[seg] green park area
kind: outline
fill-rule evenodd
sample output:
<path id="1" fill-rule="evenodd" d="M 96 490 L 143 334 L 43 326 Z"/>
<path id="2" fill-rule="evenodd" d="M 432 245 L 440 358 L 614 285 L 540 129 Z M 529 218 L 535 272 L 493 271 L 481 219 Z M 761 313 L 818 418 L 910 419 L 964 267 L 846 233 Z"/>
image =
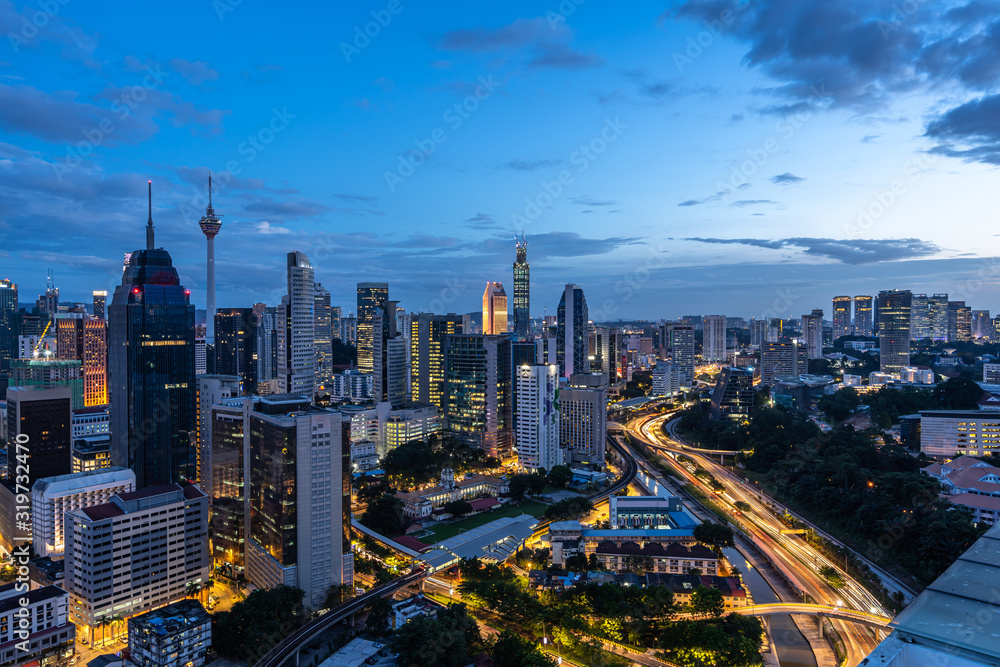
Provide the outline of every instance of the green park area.
<path id="1" fill-rule="evenodd" d="M 432 534 L 418 538 L 426 544 L 433 544 L 478 527 L 495 520 L 506 517 L 515 517 L 524 514 L 528 514 L 537 518 L 544 515 L 547 505 L 537 502 L 525 502 L 519 505 L 506 505 L 500 509 L 482 513 L 457 521 L 437 526 L 432 530 Z"/>

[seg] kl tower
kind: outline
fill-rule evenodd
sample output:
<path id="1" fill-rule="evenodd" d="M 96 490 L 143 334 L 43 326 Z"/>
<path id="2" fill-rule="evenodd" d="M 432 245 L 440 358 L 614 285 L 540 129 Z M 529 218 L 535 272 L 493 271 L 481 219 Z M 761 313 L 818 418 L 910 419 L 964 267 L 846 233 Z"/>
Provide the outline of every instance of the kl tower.
<path id="1" fill-rule="evenodd" d="M 206 335 L 205 339 L 206 345 L 214 345 L 214 317 L 216 309 L 214 248 L 214 240 L 221 228 L 221 220 L 212 207 L 212 191 L 211 174 L 209 174 L 209 199 L 206 214 L 200 219 L 199 224 L 207 239 L 207 293 L 206 316 Z"/>

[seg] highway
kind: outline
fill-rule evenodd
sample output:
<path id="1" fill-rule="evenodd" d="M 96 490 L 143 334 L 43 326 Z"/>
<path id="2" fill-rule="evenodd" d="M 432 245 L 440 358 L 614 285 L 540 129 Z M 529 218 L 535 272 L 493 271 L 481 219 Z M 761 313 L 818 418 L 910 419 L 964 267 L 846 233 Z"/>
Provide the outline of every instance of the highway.
<path id="1" fill-rule="evenodd" d="M 693 460 L 725 486 L 724 496 L 732 503 L 742 501 L 750 505 L 751 511 L 741 516 L 734 508 L 730 520 L 753 538 L 754 542 L 786 577 L 817 602 L 831 607 L 842 606 L 882 617 L 890 617 L 878 599 L 819 552 L 796 536 L 780 534 L 784 526 L 759 499 L 758 492 L 731 474 L 712 460 L 683 448 L 677 440 L 663 436 L 659 427 L 670 415 L 635 419 L 626 426 L 630 432 L 653 449 L 667 454 L 667 459 L 673 459 L 675 454 L 682 454 Z M 832 620 L 833 625 L 844 640 L 848 666 L 856 665 L 878 644 L 870 632 L 846 621 Z M 833 589 L 818 573 L 822 566 L 832 566 L 839 571 L 846 585 L 840 590 Z M 705 483 L 680 464 L 675 464 L 675 468 L 689 482 L 712 493 Z"/>

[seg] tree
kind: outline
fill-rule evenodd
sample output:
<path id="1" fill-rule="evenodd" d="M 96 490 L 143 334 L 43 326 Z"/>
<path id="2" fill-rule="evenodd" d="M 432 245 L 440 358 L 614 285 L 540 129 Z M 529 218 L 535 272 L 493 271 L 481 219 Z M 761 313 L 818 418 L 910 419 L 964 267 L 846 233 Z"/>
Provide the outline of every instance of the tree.
<path id="1" fill-rule="evenodd" d="M 724 600 L 721 590 L 714 588 L 708 588 L 704 586 L 698 586 L 691 594 L 690 606 L 693 613 L 703 615 L 717 617 L 721 616 L 724 611 Z"/>
<path id="2" fill-rule="evenodd" d="M 299 628 L 307 617 L 301 603 L 305 593 L 301 589 L 283 586 L 270 589 L 253 591 L 245 600 L 235 603 L 230 611 L 213 614 L 212 629 L 213 647 L 221 656 L 251 663 L 258 660 L 283 639 Z"/>
<path id="3" fill-rule="evenodd" d="M 326 598 L 322 608 L 331 609 L 345 602 L 350 598 L 351 588 L 348 584 L 332 584 L 328 590 Z"/>
<path id="4" fill-rule="evenodd" d="M 831 421 L 836 422 L 844 420 L 861 404 L 861 400 L 857 390 L 852 387 L 843 387 L 832 394 L 821 397 L 818 403 L 818 407 Z"/>
<path id="5" fill-rule="evenodd" d="M 726 525 L 713 523 L 706 520 L 701 524 L 695 527 L 693 534 L 696 540 L 712 548 L 718 552 L 724 547 L 734 547 L 734 536 L 732 528 Z"/>
<path id="6" fill-rule="evenodd" d="M 402 509 L 403 505 L 401 500 L 389 494 L 383 494 L 369 504 L 366 511 L 362 516 L 361 523 L 379 533 L 390 537 L 402 533 L 403 514 Z"/>
<path id="7" fill-rule="evenodd" d="M 473 511 L 472 505 L 466 500 L 459 499 L 457 500 L 448 502 L 442 507 L 446 512 L 458 516 L 465 516 Z"/>
<path id="8" fill-rule="evenodd" d="M 518 474 L 511 477 L 509 483 L 509 492 L 511 497 L 515 502 L 519 502 L 524 498 L 528 491 L 528 481 L 529 475 Z"/>
<path id="9" fill-rule="evenodd" d="M 562 465 L 555 465 L 548 473 L 548 482 L 554 486 L 564 487 L 571 481 L 573 475 L 571 470 L 568 466 Z"/>
<path id="10" fill-rule="evenodd" d="M 385 494 L 393 494 L 394 490 L 385 480 L 374 477 L 362 477 L 357 490 L 357 498 L 360 503 L 369 504 Z"/>
<path id="11" fill-rule="evenodd" d="M 975 409 L 983 395 L 983 390 L 977 383 L 969 379 L 961 377 L 956 377 L 948 380 L 934 387 L 934 396 L 945 409 L 964 410 Z"/>
<path id="12" fill-rule="evenodd" d="M 390 599 L 385 597 L 378 597 L 368 605 L 368 616 L 366 620 L 366 628 L 371 631 L 377 634 L 383 634 L 389 630 L 389 618 L 392 611 L 392 603 Z"/>
<path id="13" fill-rule="evenodd" d="M 837 569 L 831 566 L 824 566 L 820 568 L 819 573 L 827 582 L 832 587 L 838 589 L 844 587 L 845 583 L 842 576 L 837 570 Z"/>
<path id="14" fill-rule="evenodd" d="M 588 499 L 584 497 L 568 498 L 557 502 L 547 507 L 544 516 L 547 519 L 555 521 L 570 520 L 592 512 L 594 508 L 592 502 Z"/>
<path id="15" fill-rule="evenodd" d="M 555 665 L 555 661 L 550 658 L 540 651 L 535 645 L 509 630 L 504 630 L 497 637 L 493 643 L 490 652 L 498 667 L 548 667 Z"/>
<path id="16" fill-rule="evenodd" d="M 743 501 L 737 501 L 734 505 L 735 508 L 742 513 L 747 513 L 752 511 L 752 507 L 747 502 Z"/>
<path id="17" fill-rule="evenodd" d="M 467 662 L 468 646 L 465 639 L 465 632 L 457 628 L 450 628 L 436 618 L 425 616 L 419 616 L 412 619 L 396 630 L 389 642 L 390 649 L 398 656 L 396 664 L 411 665 L 440 665 L 444 667 L 463 667 Z"/>
<path id="18" fill-rule="evenodd" d="M 529 476 L 528 483 L 528 488 L 527 488 L 529 496 L 533 496 L 542 493 L 546 484 L 546 478 L 544 470 L 541 470 Z"/>

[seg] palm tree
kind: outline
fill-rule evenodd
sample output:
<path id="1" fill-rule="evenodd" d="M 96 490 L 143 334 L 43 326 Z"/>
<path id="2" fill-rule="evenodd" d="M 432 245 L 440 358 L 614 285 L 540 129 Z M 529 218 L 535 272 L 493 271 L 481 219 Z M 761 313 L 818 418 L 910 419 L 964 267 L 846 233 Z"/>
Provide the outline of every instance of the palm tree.
<path id="1" fill-rule="evenodd" d="M 195 582 L 188 582 L 186 586 L 186 597 L 194 597 L 198 594 L 201 589 L 201 585 Z"/>
<path id="2" fill-rule="evenodd" d="M 95 626 L 102 629 L 102 634 L 102 644 L 104 640 L 104 628 L 107 623 L 106 616 L 102 616 L 95 619 Z M 92 639 L 93 642 L 93 636 Z"/>

